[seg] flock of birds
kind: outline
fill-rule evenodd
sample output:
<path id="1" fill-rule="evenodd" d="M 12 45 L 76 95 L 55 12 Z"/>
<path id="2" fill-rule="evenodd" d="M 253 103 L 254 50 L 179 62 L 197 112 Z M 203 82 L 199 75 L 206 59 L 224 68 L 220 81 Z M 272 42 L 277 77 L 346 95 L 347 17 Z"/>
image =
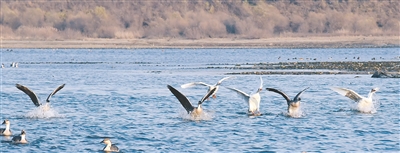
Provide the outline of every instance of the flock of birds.
<path id="1" fill-rule="evenodd" d="M 202 104 L 211 97 L 215 99 L 217 97 L 216 94 L 222 82 L 225 80 L 233 78 L 234 77 L 225 77 L 217 82 L 216 84 L 212 85 L 207 84 L 202 82 L 194 82 L 181 85 L 181 88 L 187 88 L 199 85 L 208 87 L 208 91 L 206 93 L 198 102 L 198 106 L 193 106 L 192 104 L 186 96 L 173 87 L 169 85 L 166 86 L 171 92 L 179 101 L 190 116 L 195 118 L 201 116 L 203 112 Z M 374 105 L 372 98 L 373 94 L 379 89 L 374 87 L 370 92 L 367 97 L 363 97 L 354 91 L 346 88 L 333 87 L 332 90 L 340 94 L 349 98 L 357 103 L 357 110 L 363 113 L 371 113 L 375 110 Z M 263 89 L 263 81 L 261 76 L 260 79 L 260 85 L 255 94 L 249 94 L 235 88 L 227 87 L 226 88 L 237 93 L 241 97 L 244 99 L 248 106 L 248 115 L 253 116 L 258 116 L 262 115 L 259 110 L 260 106 L 260 99 L 261 101 L 260 93 Z M 310 87 L 308 87 L 300 91 L 292 100 L 288 95 L 282 91 L 277 89 L 271 88 L 266 88 L 266 90 L 279 94 L 286 100 L 287 104 L 287 115 L 291 117 L 300 117 L 301 113 L 300 108 L 301 95 Z M 16 83 L 16 88 L 20 90 L 29 96 L 35 106 L 40 107 L 44 111 L 48 111 L 50 108 L 50 101 L 51 97 L 59 91 L 64 88 L 65 84 L 60 85 L 54 90 L 50 93 L 46 100 L 46 103 L 41 103 L 39 99 L 35 93 L 27 87 Z M 116 145 L 112 144 L 110 138 L 106 138 L 100 142 L 106 144 L 102 151 L 111 152 L 119 152 L 119 149 Z M 26 133 L 23 129 L 19 135 L 15 136 L 11 139 L 11 143 L 16 144 L 24 144 L 28 143 L 26 137 Z M 6 118 L 2 124 L 5 124 L 5 128 L 0 129 L 0 134 L 4 136 L 12 136 L 12 133 L 10 129 L 10 121 Z"/>
<path id="2" fill-rule="evenodd" d="M 211 85 L 201 82 L 194 82 L 181 85 L 181 88 L 187 88 L 199 85 L 205 86 L 209 87 L 207 92 L 200 100 L 197 107 L 193 106 L 187 97 L 172 86 L 168 85 L 167 86 L 174 96 L 179 100 L 182 105 L 191 116 L 196 117 L 200 116 L 203 110 L 202 103 L 210 97 L 216 98 L 216 94 L 222 82 L 225 80 L 232 78 L 233 77 L 225 77 L 217 82 L 215 85 Z M 339 94 L 347 97 L 357 103 L 357 110 L 363 113 L 374 113 L 375 109 L 372 97 L 375 92 L 379 90 L 379 88 L 373 88 L 370 92 L 367 97 L 363 97 L 354 91 L 349 89 L 337 87 L 332 87 L 331 89 Z M 261 76 L 260 78 L 260 86 L 254 94 L 249 94 L 235 88 L 227 87 L 226 88 L 237 93 L 241 97 L 242 97 L 248 106 L 248 115 L 253 116 L 258 116 L 262 115 L 260 111 L 260 102 L 261 100 L 260 93 L 263 89 L 263 81 Z M 301 95 L 310 87 L 307 87 L 301 91 L 292 99 L 284 92 L 278 89 L 272 88 L 266 88 L 266 90 L 279 94 L 286 100 L 287 104 L 287 115 L 291 117 L 301 117 L 300 101 L 301 103 Z"/>
<path id="3" fill-rule="evenodd" d="M 18 68 L 18 64 L 20 63 L 16 62 L 12 62 L 10 65 L 10 67 L 14 68 Z M 1 68 L 5 68 L 5 66 L 3 62 L 1 65 Z"/>

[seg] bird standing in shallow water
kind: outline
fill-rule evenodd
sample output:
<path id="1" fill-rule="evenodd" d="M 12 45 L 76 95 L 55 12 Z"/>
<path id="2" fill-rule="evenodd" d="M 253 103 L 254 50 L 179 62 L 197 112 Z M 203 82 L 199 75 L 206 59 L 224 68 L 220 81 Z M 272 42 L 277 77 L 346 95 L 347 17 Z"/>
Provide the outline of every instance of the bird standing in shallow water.
<path id="1" fill-rule="evenodd" d="M 18 136 L 13 137 L 12 139 L 12 143 L 17 144 L 25 144 L 29 142 L 26 140 L 26 134 L 24 130 L 22 130 L 20 135 Z"/>
<path id="2" fill-rule="evenodd" d="M 10 121 L 6 119 L 7 120 L 4 120 L 2 124 L 5 124 L 6 127 L 3 129 L 4 128 L 0 129 L 0 131 L 1 135 L 8 136 L 12 135 L 12 133 L 10 129 Z"/>
<path id="3" fill-rule="evenodd" d="M 336 87 L 332 87 L 331 89 L 336 92 L 351 99 L 355 102 L 357 103 L 357 110 L 363 113 L 375 113 L 376 111 L 372 98 L 372 97 L 375 93 L 375 92 L 379 90 L 379 88 L 374 88 L 369 92 L 368 97 L 364 97 L 360 95 L 354 91 L 349 89 Z"/>
<path id="4" fill-rule="evenodd" d="M 300 92 L 291 100 L 288 95 L 287 95 L 283 92 L 277 89 L 271 88 L 266 88 L 266 90 L 271 91 L 277 93 L 281 95 L 286 99 L 288 107 L 287 110 L 289 116 L 296 117 L 300 117 L 301 114 L 300 105 L 301 98 L 300 97 L 304 91 L 308 89 L 310 87 L 308 87 L 306 88 Z"/>
<path id="5" fill-rule="evenodd" d="M 105 138 L 104 140 L 99 143 L 103 143 L 107 145 L 103 148 L 103 151 L 110 152 L 119 152 L 119 149 L 116 145 L 112 144 L 110 139 L 109 138 Z"/>

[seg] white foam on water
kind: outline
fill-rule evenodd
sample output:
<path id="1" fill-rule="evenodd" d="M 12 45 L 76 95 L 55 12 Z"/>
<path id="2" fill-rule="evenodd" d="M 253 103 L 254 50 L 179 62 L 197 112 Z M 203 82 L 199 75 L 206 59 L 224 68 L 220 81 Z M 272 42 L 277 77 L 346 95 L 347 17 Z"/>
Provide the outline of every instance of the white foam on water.
<path id="1" fill-rule="evenodd" d="M 30 118 L 51 118 L 64 117 L 58 113 L 58 111 L 52 108 L 47 104 L 46 105 L 42 105 L 29 112 L 25 115 L 25 117 Z"/>
<path id="2" fill-rule="evenodd" d="M 214 113 L 212 112 L 208 112 L 204 111 L 199 115 L 195 115 L 197 116 L 189 114 L 186 112 L 180 112 L 179 116 L 184 119 L 186 120 L 197 121 L 205 120 L 207 121 L 212 120 L 213 116 L 214 118 Z"/>
<path id="3" fill-rule="evenodd" d="M 305 116 L 305 113 L 303 113 L 302 109 L 299 109 L 298 111 L 290 113 L 286 112 L 284 113 L 289 117 L 296 118 L 300 118 Z"/>

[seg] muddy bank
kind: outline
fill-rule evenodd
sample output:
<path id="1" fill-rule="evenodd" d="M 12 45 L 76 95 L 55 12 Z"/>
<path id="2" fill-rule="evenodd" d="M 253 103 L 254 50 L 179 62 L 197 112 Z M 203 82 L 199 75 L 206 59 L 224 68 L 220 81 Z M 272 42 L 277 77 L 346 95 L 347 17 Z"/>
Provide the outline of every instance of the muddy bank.
<path id="1" fill-rule="evenodd" d="M 385 72 L 385 74 L 389 74 L 393 76 L 400 76 L 400 61 L 387 61 L 373 62 L 368 62 L 289 62 L 269 63 L 247 64 L 241 64 L 218 66 L 210 66 L 206 68 L 213 69 L 224 69 L 243 70 L 242 72 L 238 72 L 226 73 L 229 74 L 250 74 L 267 75 L 278 74 L 285 75 L 283 74 L 302 75 L 310 75 L 333 74 L 373 74 L 377 71 Z"/>
<path id="2" fill-rule="evenodd" d="M 349 74 L 353 74 L 360 75 L 371 74 L 368 72 L 358 72 L 340 71 L 256 71 L 252 72 L 239 72 L 225 73 L 228 75 L 332 75 Z"/>

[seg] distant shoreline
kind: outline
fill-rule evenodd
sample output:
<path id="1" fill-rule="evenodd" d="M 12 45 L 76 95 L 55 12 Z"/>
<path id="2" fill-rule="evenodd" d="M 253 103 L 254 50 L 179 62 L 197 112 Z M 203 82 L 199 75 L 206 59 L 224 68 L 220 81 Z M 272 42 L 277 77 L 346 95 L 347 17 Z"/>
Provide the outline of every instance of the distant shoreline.
<path id="1" fill-rule="evenodd" d="M 321 37 L 314 36 L 312 37 L 277 37 L 265 39 L 242 39 L 220 38 L 192 40 L 184 39 L 173 39 L 175 38 L 167 39 L 93 39 L 91 38 L 79 40 L 21 40 L 1 39 L 0 42 L 1 49 L 24 48 L 51 49 L 76 49 L 81 48 L 96 49 L 111 49 L 115 48 L 124 49 L 138 49 L 142 48 L 157 49 L 178 48 L 176 49 L 193 48 L 375 48 L 396 47 L 400 47 L 400 36 L 319 36 Z"/>

